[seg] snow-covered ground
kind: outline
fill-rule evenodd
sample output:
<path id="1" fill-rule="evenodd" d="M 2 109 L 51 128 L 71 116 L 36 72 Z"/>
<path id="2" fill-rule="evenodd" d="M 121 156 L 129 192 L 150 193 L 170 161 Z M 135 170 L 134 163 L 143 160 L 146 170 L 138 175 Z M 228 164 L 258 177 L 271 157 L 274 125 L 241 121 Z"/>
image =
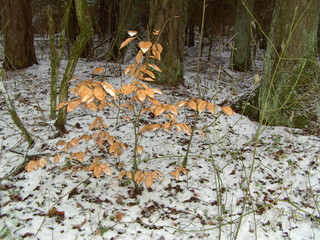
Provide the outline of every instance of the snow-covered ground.
<path id="1" fill-rule="evenodd" d="M 184 132 L 178 133 L 174 130 L 168 133 L 162 130 L 144 133 L 140 143 L 145 148 L 139 159 L 139 168 L 145 171 L 160 170 L 164 175 L 148 189 L 143 185 L 142 195 L 134 195 L 131 181 L 118 179 L 119 166 L 129 171 L 132 165 L 134 136 L 131 123 L 123 120 L 116 110 L 106 110 L 96 113 L 81 107 L 69 114 L 66 127 L 68 132 L 57 138 L 53 120 L 49 120 L 49 106 L 50 90 L 49 63 L 45 58 L 26 70 L 6 73 L 5 83 L 21 119 L 36 142 L 34 147 L 30 149 L 10 118 L 3 97 L 0 95 L 0 165 L 1 169 L 0 210 L 0 239 L 120 239 L 153 239 L 157 240 L 186 239 L 320 239 L 320 139 L 297 129 L 262 126 L 237 113 L 233 116 L 222 115 L 220 110 L 213 116 L 208 113 L 202 113 L 191 146 L 186 175 L 181 174 L 177 182 L 169 173 L 182 164 L 190 137 Z M 73 151 L 84 151 L 87 147 L 89 156 L 99 156 L 111 167 L 112 175 L 95 178 L 91 172 L 83 171 L 73 173 L 70 164 L 77 163 L 65 154 L 59 163 L 53 162 L 53 155 L 60 153 L 59 140 L 69 140 L 91 132 L 87 126 L 99 115 L 108 127 L 108 132 L 127 144 L 127 148 L 117 160 L 111 155 L 96 148 L 92 142 L 82 143 Z M 257 65 L 257 70 L 249 73 L 235 73 L 228 69 L 229 56 L 222 46 L 215 46 L 208 61 L 204 53 L 200 68 L 201 91 L 204 99 L 219 105 L 228 103 L 238 96 L 254 89 L 254 75 L 261 70 L 261 63 Z M 165 93 L 158 98 L 169 104 L 199 96 L 196 87 L 196 48 L 187 49 L 185 85 L 176 87 L 152 85 Z M 93 77 L 97 80 L 105 80 L 117 88 L 131 80 L 120 76 L 121 70 L 117 64 L 98 62 L 88 62 L 80 60 L 74 77 L 85 80 Z M 42 157 L 48 158 L 46 167 L 4 178 L 11 170 L 26 159 L 38 159 Z M 190 124 L 194 121 L 193 112 L 185 110 L 179 119 Z M 93 69 L 105 66 L 105 76 L 93 76 Z M 144 122 L 157 123 L 157 119 L 146 115 Z M 258 130 L 260 135 L 256 141 L 255 137 Z M 90 164 L 87 158 L 82 164 Z"/>

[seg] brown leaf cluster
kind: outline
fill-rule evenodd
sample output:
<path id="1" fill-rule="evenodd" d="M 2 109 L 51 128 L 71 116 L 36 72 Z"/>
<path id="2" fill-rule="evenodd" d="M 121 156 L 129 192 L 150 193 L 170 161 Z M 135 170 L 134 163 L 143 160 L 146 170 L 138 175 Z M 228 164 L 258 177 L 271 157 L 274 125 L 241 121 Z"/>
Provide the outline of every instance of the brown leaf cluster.
<path id="1" fill-rule="evenodd" d="M 147 188 L 150 188 L 154 182 L 156 180 L 163 175 L 161 171 L 157 170 L 152 171 L 148 172 L 139 170 L 133 176 L 132 172 L 128 171 L 121 171 L 118 176 L 119 179 L 126 177 L 130 179 L 132 179 L 133 177 L 134 182 L 138 184 L 142 184 L 144 182 Z"/>
<path id="2" fill-rule="evenodd" d="M 29 172 L 36 170 L 41 167 L 42 168 L 46 166 L 47 162 L 47 158 L 44 157 L 38 160 L 33 160 L 28 163 L 25 167 L 25 169 L 28 173 Z"/>
<path id="3" fill-rule="evenodd" d="M 93 171 L 94 176 L 98 178 L 100 177 L 102 173 L 106 173 L 104 174 L 111 176 L 112 174 L 112 172 L 109 166 L 106 164 L 102 162 L 101 162 L 99 158 L 97 158 L 93 160 L 93 164 L 90 165 L 88 169 L 89 171 Z"/>

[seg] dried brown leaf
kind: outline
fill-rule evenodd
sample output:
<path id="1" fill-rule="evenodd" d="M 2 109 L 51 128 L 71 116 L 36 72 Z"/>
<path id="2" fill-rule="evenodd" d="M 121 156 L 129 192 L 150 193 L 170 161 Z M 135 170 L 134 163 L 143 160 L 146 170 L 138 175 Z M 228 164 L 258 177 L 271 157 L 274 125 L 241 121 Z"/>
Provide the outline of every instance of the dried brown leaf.
<path id="1" fill-rule="evenodd" d="M 150 76 L 150 77 L 154 79 L 155 78 L 156 78 L 155 74 L 152 72 L 148 70 L 145 70 L 144 73 L 145 73 Z"/>
<path id="2" fill-rule="evenodd" d="M 137 146 L 136 149 L 136 151 L 140 156 L 143 152 L 143 148 L 144 150 L 143 146 Z"/>
<path id="3" fill-rule="evenodd" d="M 132 37 L 136 35 L 137 33 L 137 31 L 133 30 L 129 30 L 128 33 L 130 37 Z"/>
<path id="4" fill-rule="evenodd" d="M 137 97 L 140 102 L 143 102 L 146 98 L 147 94 L 146 96 L 146 93 L 144 89 L 139 89 L 136 94 Z"/>
<path id="5" fill-rule="evenodd" d="M 155 80 L 149 77 L 142 77 L 141 80 L 149 82 L 153 82 Z"/>
<path id="6" fill-rule="evenodd" d="M 147 42 L 140 41 L 138 45 L 142 52 L 145 53 L 149 50 L 152 45 L 153 44 L 149 41 L 145 41 Z"/>
<path id="7" fill-rule="evenodd" d="M 153 176 L 150 174 L 149 173 L 146 177 L 145 182 L 147 188 L 150 188 L 152 186 L 153 182 Z"/>
<path id="8" fill-rule="evenodd" d="M 230 116 L 234 116 L 234 112 L 230 106 L 225 106 L 221 107 L 221 109 L 226 115 Z"/>
<path id="9" fill-rule="evenodd" d="M 212 113 L 210 114 L 215 114 L 215 105 L 211 103 L 207 102 L 207 109 Z"/>
<path id="10" fill-rule="evenodd" d="M 141 184 L 143 181 L 145 177 L 144 173 L 140 170 L 138 171 L 137 171 L 134 177 L 134 181 L 138 184 Z"/>
<path id="11" fill-rule="evenodd" d="M 121 171 L 118 176 L 118 179 L 122 179 L 126 174 L 126 171 Z"/>
<path id="12" fill-rule="evenodd" d="M 132 69 L 133 68 L 137 65 L 135 64 L 134 63 L 129 65 L 125 68 L 124 73 L 126 76 Z"/>
<path id="13" fill-rule="evenodd" d="M 164 123 L 163 123 L 161 127 L 167 132 L 168 132 L 171 127 L 172 129 L 172 123 L 170 122 L 166 122 Z"/>
<path id="14" fill-rule="evenodd" d="M 59 140 L 56 145 L 58 146 L 62 146 L 65 145 L 66 141 L 64 140 Z"/>
<path id="15" fill-rule="evenodd" d="M 96 68 L 93 72 L 94 74 L 98 74 L 100 73 L 105 69 L 103 67 L 100 67 Z"/>
<path id="16" fill-rule="evenodd" d="M 93 93 L 95 98 L 96 98 L 101 101 L 105 99 L 106 95 L 106 94 L 102 87 L 101 86 L 97 86 L 96 88 L 95 86 Z"/>
<path id="17" fill-rule="evenodd" d="M 69 103 L 67 107 L 67 112 L 70 112 L 75 110 L 81 103 L 80 99 L 75 99 L 77 100 L 74 100 L 70 102 Z"/>
<path id="18" fill-rule="evenodd" d="M 34 170 L 37 170 L 39 168 L 39 164 L 38 161 L 34 160 L 30 161 L 25 167 L 25 170 L 28 172 L 30 172 Z"/>
<path id="19" fill-rule="evenodd" d="M 125 174 L 127 178 L 132 179 L 132 172 L 128 171 L 126 171 Z"/>
<path id="20" fill-rule="evenodd" d="M 69 101 L 65 102 L 63 102 L 57 105 L 56 110 L 58 110 L 67 105 L 68 103 L 69 105 Z"/>
<path id="21" fill-rule="evenodd" d="M 146 66 L 148 66 L 159 72 L 163 72 L 161 70 L 157 65 L 153 64 L 149 64 Z"/>
<path id="22" fill-rule="evenodd" d="M 60 162 L 60 158 L 61 158 L 59 154 L 58 154 L 54 156 L 54 161 L 55 163 L 59 163 Z"/>
<path id="23" fill-rule="evenodd" d="M 78 93 L 80 97 L 80 101 L 83 102 L 89 102 L 93 100 L 93 90 L 88 87 L 84 85 L 81 85 L 81 86 Z"/>
<path id="24" fill-rule="evenodd" d="M 58 211 L 54 206 L 53 208 L 49 210 L 47 215 L 48 215 L 49 218 L 56 217 L 64 218 L 65 216 L 65 212 L 63 211 Z"/>
<path id="25" fill-rule="evenodd" d="M 103 88 L 108 94 L 114 98 L 118 97 L 117 96 L 117 93 L 113 86 L 107 82 L 103 81 L 105 82 L 102 82 L 101 84 Z"/>
<path id="26" fill-rule="evenodd" d="M 198 112 L 200 113 L 205 110 L 205 109 L 207 106 L 207 102 L 203 100 L 200 100 L 198 103 Z"/>
<path id="27" fill-rule="evenodd" d="M 85 107 L 93 111 L 97 111 L 97 107 L 95 103 L 93 102 L 91 102 L 87 104 L 86 103 Z"/>
<path id="28" fill-rule="evenodd" d="M 81 138 L 78 138 L 74 137 L 76 138 L 70 139 L 72 140 L 68 142 L 70 147 L 73 148 L 79 145 L 80 139 Z"/>
<path id="29" fill-rule="evenodd" d="M 137 37 L 131 37 L 127 39 L 123 42 L 121 43 L 123 44 L 121 44 L 119 49 L 121 49 L 125 47 L 127 45 L 133 40 Z"/>
<path id="30" fill-rule="evenodd" d="M 159 51 L 154 49 L 152 49 L 152 53 L 154 58 L 160 61 L 161 61 L 161 55 Z"/>
<path id="31" fill-rule="evenodd" d="M 181 129 L 185 131 L 188 135 L 191 135 L 191 129 L 187 124 L 183 123 L 177 123 L 176 126 L 177 131 L 180 132 L 181 130 Z"/>
<path id="32" fill-rule="evenodd" d="M 116 222 L 120 222 L 125 214 L 118 211 L 117 211 L 115 215 L 115 220 Z"/>
<path id="33" fill-rule="evenodd" d="M 195 111 L 197 110 L 197 105 L 195 101 L 193 100 L 191 100 L 187 102 L 188 107 Z"/>
<path id="34" fill-rule="evenodd" d="M 80 162 L 84 160 L 85 154 L 84 152 L 75 152 L 77 153 L 73 153 L 70 157 L 70 159 L 75 159 Z"/>
<path id="35" fill-rule="evenodd" d="M 123 95 L 127 95 L 135 91 L 136 91 L 137 87 L 137 86 L 129 84 L 125 84 L 127 85 L 123 85 L 120 89 L 120 90 Z"/>
<path id="36" fill-rule="evenodd" d="M 145 90 L 146 96 L 147 94 L 150 98 L 154 98 L 154 91 L 151 89 L 149 88 Z"/>
<path id="37" fill-rule="evenodd" d="M 153 44 L 152 48 L 156 50 L 161 54 L 163 50 L 163 48 L 161 44 L 157 43 L 156 43 L 154 44 Z"/>
<path id="38" fill-rule="evenodd" d="M 157 36 L 158 34 L 159 36 L 160 31 L 161 30 L 153 30 L 153 35 Z"/>
<path id="39" fill-rule="evenodd" d="M 139 65 L 140 64 L 143 56 L 143 54 L 142 50 L 139 50 L 139 51 L 136 56 L 136 61 Z"/>
<path id="40" fill-rule="evenodd" d="M 166 109 L 162 106 L 164 105 L 160 105 L 156 107 L 153 113 L 155 116 L 156 117 L 162 114 L 165 110 Z"/>
<path id="41" fill-rule="evenodd" d="M 47 162 L 47 158 L 43 157 L 42 158 L 38 160 L 38 162 L 39 166 L 43 168 L 44 167 L 45 167 Z"/>
<path id="42" fill-rule="evenodd" d="M 171 112 L 176 115 L 180 114 L 179 113 L 179 112 L 178 108 L 174 105 L 167 105 L 167 106 L 170 111 Z"/>
<path id="43" fill-rule="evenodd" d="M 147 131 L 155 131 L 160 127 L 162 126 L 158 123 L 159 124 L 148 124 L 145 126 L 140 130 L 140 134 Z"/>
<path id="44" fill-rule="evenodd" d="M 188 102 L 184 100 L 177 103 L 178 108 L 184 107 L 187 103 Z"/>

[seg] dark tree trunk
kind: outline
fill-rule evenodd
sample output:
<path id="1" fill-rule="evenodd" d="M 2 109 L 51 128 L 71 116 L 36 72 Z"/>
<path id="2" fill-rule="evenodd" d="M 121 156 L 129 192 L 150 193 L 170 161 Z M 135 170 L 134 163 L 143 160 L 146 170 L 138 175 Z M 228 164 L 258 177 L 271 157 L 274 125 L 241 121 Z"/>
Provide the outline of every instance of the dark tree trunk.
<path id="1" fill-rule="evenodd" d="M 255 46 L 260 48 L 266 50 L 267 46 L 267 37 L 266 37 L 270 31 L 270 28 L 272 19 L 272 15 L 275 3 L 275 0 L 271 0 L 267 1 L 263 0 L 255 0 L 254 13 L 259 26 L 256 27 L 255 32 L 255 42 L 256 42 Z"/>
<path id="2" fill-rule="evenodd" d="M 264 71 L 261 84 L 258 92 L 253 103 L 258 111 L 254 111 L 254 108 L 249 108 L 251 115 L 258 115 L 262 123 L 302 128 L 315 129 L 320 125 L 320 117 L 319 78 L 319 69 L 316 58 L 317 54 L 317 32 L 319 20 L 320 6 L 320 0 L 277 0 L 275 7 L 271 26 L 270 39 L 265 56 Z"/>
<path id="3" fill-rule="evenodd" d="M 187 6 L 187 26 L 188 42 L 187 40 L 188 47 L 193 47 L 195 44 L 195 28 L 197 24 L 198 18 L 197 13 L 202 11 L 199 8 L 199 1 L 195 0 L 189 0 Z"/>
<path id="4" fill-rule="evenodd" d="M 248 0 L 246 1 L 242 0 L 238 0 L 238 4 L 236 14 L 235 24 L 234 31 L 234 46 L 231 57 L 231 69 L 238 71 L 246 71 L 250 70 L 252 61 L 251 60 L 251 43 L 252 39 L 251 24 L 252 19 L 250 14 L 253 14 L 254 0 Z"/>
<path id="5" fill-rule="evenodd" d="M 96 31 L 98 32 L 99 36 L 104 37 L 106 36 L 107 32 L 108 20 L 108 5 L 107 0 L 98 0 L 97 3 L 96 10 L 98 14 L 97 23 L 95 27 Z"/>
<path id="6" fill-rule="evenodd" d="M 109 52 L 108 60 L 122 62 L 124 58 L 127 48 L 123 48 L 119 50 L 121 43 L 128 37 L 127 30 L 138 30 L 139 15 L 143 15 L 143 5 L 146 4 L 144 0 L 119 0 L 119 9 L 117 29 L 114 36 L 112 45 Z"/>
<path id="7" fill-rule="evenodd" d="M 185 34 L 186 16 L 186 0 L 150 0 L 150 14 L 149 23 L 150 31 L 156 30 L 160 30 L 160 34 L 158 36 L 158 41 L 163 47 L 163 54 L 162 52 L 160 67 L 162 71 L 157 77 L 157 81 L 163 83 L 178 84 L 183 82 L 184 66 L 183 68 Z"/>
<path id="8" fill-rule="evenodd" d="M 0 1 L 4 31 L 4 52 L 5 56 L 4 67 L 6 69 L 21 69 L 26 68 L 32 65 L 37 63 L 35 52 L 33 36 L 32 23 L 32 14 L 30 0 L 2 0 Z"/>

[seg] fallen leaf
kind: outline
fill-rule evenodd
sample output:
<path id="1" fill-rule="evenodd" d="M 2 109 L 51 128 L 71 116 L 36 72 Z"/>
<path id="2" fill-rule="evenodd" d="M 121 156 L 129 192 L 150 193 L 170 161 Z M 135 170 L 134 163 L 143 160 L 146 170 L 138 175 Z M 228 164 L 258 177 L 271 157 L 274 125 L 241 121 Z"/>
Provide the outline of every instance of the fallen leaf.
<path id="1" fill-rule="evenodd" d="M 60 155 L 58 153 L 56 156 L 55 154 L 54 161 L 55 163 L 59 163 L 60 159 Z"/>
<path id="2" fill-rule="evenodd" d="M 94 74 L 98 74 L 100 73 L 105 69 L 103 67 L 100 67 L 96 68 L 93 72 Z"/>
<path id="3" fill-rule="evenodd" d="M 143 146 L 137 146 L 136 151 L 139 155 L 141 155 L 143 151 L 144 147 L 143 149 Z"/>
<path id="4" fill-rule="evenodd" d="M 117 211 L 115 215 L 115 221 L 120 222 L 125 214 L 118 211 Z"/>
<path id="5" fill-rule="evenodd" d="M 53 208 L 49 210 L 47 215 L 49 215 L 47 216 L 51 218 L 54 217 L 59 217 L 64 218 L 65 216 L 65 212 L 63 211 L 58 211 L 54 206 Z"/>

